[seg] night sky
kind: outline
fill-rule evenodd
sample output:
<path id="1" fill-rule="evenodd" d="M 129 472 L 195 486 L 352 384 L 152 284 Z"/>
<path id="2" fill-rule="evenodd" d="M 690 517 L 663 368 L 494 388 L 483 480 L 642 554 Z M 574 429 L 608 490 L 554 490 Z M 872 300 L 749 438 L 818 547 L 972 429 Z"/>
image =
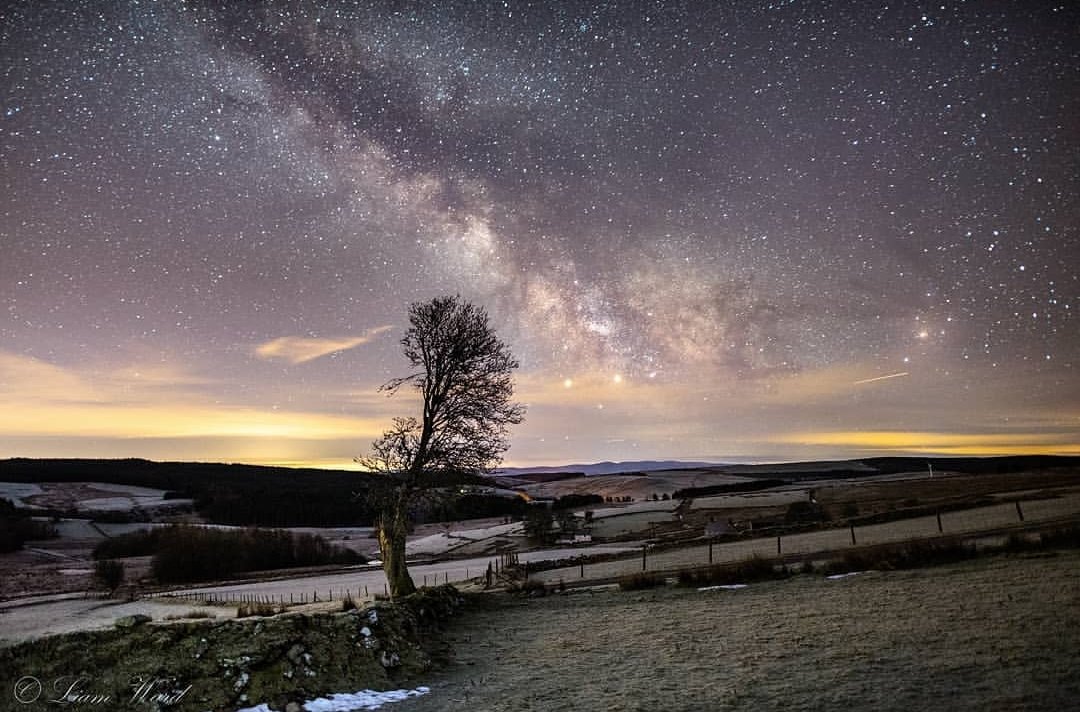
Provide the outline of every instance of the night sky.
<path id="1" fill-rule="evenodd" d="M 483 305 L 521 363 L 516 383 L 529 415 L 513 432 L 508 464 L 671 458 L 747 461 L 899 454 L 1080 453 L 1080 4 L 1058 2 L 687 2 L 621 3 L 39 2 L 5 2 L 0 34 L 0 457 L 138 457 L 335 466 L 361 454 L 395 414 L 410 414 L 413 403 L 377 394 L 378 384 L 408 371 L 399 346 L 409 302 L 455 293 Z"/>

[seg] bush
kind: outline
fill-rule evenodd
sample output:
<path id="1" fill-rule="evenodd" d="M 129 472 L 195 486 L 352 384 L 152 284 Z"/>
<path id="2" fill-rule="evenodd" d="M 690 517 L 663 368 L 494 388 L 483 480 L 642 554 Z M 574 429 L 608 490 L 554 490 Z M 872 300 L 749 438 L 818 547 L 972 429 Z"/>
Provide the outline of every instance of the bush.
<path id="1" fill-rule="evenodd" d="M 620 590 L 627 591 L 642 590 L 654 588 L 666 585 L 666 578 L 660 574 L 645 572 L 639 572 L 621 578 L 618 583 Z"/>
<path id="2" fill-rule="evenodd" d="M 102 540 L 96 545 L 92 553 L 94 559 L 109 559 L 151 555 L 156 552 L 159 542 L 161 528 L 153 528 L 126 533 Z"/>
<path id="3" fill-rule="evenodd" d="M 237 618 L 252 617 L 252 616 L 263 617 L 275 615 L 287 611 L 284 606 L 261 602 L 240 603 L 237 609 Z"/>
<path id="4" fill-rule="evenodd" d="M 509 593 L 519 594 L 532 597 L 545 596 L 548 592 L 546 587 L 542 581 L 535 579 L 528 578 L 519 583 L 515 583 L 508 586 L 507 591 Z"/>
<path id="5" fill-rule="evenodd" d="M 916 568 L 957 562 L 975 558 L 978 554 L 975 546 L 958 543 L 919 542 L 881 547 L 859 551 L 848 552 L 839 560 L 827 563 L 823 572 L 828 576 L 856 571 L 875 570 L 885 571 Z"/>
<path id="6" fill-rule="evenodd" d="M 112 560 L 99 560 L 95 563 L 94 574 L 94 579 L 105 588 L 111 592 L 115 591 L 123 583 L 125 575 L 123 563 Z"/>
<path id="7" fill-rule="evenodd" d="M 778 569 L 769 560 L 756 556 L 733 565 L 725 564 L 699 569 L 684 569 L 678 572 L 677 578 L 679 586 L 698 587 L 718 585 L 726 585 L 787 578 L 790 574 L 785 568 Z"/>
<path id="8" fill-rule="evenodd" d="M 829 517 L 826 511 L 818 503 L 807 501 L 798 501 L 790 504 L 785 515 L 785 520 L 789 523 L 806 523 L 827 521 Z"/>
<path id="9" fill-rule="evenodd" d="M 1039 540 L 1042 546 L 1048 548 L 1080 548 L 1080 527 L 1075 525 L 1041 533 Z"/>

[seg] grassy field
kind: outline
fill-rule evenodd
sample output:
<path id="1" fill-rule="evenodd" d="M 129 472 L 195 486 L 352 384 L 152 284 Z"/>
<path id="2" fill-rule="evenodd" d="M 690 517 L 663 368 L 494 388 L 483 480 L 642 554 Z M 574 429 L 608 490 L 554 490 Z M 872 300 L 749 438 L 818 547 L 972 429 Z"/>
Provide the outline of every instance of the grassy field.
<path id="1" fill-rule="evenodd" d="M 489 609 L 470 613 L 452 625 L 455 662 L 433 682 L 431 695 L 394 706 L 401 712 L 440 710 L 756 710 L 1037 710 L 1076 709 L 1080 692 L 1080 551 L 1046 555 L 1000 556 L 931 569 L 858 575 L 835 580 L 809 575 L 732 590 L 657 589 L 635 592 L 579 592 L 540 599 L 493 598 Z"/>

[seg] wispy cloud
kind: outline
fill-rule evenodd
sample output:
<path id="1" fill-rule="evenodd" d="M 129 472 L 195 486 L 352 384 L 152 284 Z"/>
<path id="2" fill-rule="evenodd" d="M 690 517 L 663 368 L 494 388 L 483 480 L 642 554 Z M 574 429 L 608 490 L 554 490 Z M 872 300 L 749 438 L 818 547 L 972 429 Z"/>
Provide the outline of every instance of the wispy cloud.
<path id="1" fill-rule="evenodd" d="M 360 336 L 329 338 L 314 338 L 289 336 L 277 338 L 259 345 L 254 350 L 256 355 L 264 359 L 280 359 L 295 364 L 305 363 L 327 355 L 351 349 L 370 342 L 379 335 L 393 329 L 389 324 L 369 330 Z"/>

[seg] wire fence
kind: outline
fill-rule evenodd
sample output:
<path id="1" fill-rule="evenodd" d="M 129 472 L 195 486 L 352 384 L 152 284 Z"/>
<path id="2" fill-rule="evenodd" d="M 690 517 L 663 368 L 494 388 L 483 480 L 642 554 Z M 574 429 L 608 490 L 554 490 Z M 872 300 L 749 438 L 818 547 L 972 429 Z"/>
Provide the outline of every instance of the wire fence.
<path id="1" fill-rule="evenodd" d="M 669 571 L 742 561 L 755 557 L 809 556 L 859 547 L 904 542 L 953 535 L 969 535 L 1066 520 L 1080 516 L 1080 492 L 1048 499 L 1006 502 L 970 509 L 938 513 L 876 524 L 842 526 L 816 531 L 722 542 L 708 542 L 676 548 L 652 549 L 643 546 L 639 555 L 536 572 L 529 577 L 544 583 L 579 580 L 609 580 L 642 571 Z M 214 587 L 147 594 L 142 597 L 181 602 L 190 604 L 235 606 L 257 604 L 288 606 L 348 600 L 356 602 L 369 601 L 389 594 L 381 571 L 372 571 L 362 580 L 347 574 L 320 577 L 315 585 L 302 578 Z M 488 559 L 410 566 L 416 585 L 429 586 L 474 580 L 498 582 L 500 572 L 519 566 L 515 554 L 503 554 Z"/>
<path id="2" fill-rule="evenodd" d="M 643 547 L 639 556 L 578 565 L 538 572 L 531 577 L 545 583 L 571 582 L 576 579 L 609 580 L 644 571 L 662 572 L 736 562 L 756 557 L 768 558 L 794 556 L 809 556 L 868 546 L 899 543 L 948 536 L 961 536 L 1019 528 L 1029 525 L 1065 521 L 1080 516 L 1080 493 L 1051 499 L 1008 502 L 965 510 L 947 512 L 869 525 L 850 525 L 811 532 L 720 542 L 715 541 L 683 547 L 654 550 Z"/>

